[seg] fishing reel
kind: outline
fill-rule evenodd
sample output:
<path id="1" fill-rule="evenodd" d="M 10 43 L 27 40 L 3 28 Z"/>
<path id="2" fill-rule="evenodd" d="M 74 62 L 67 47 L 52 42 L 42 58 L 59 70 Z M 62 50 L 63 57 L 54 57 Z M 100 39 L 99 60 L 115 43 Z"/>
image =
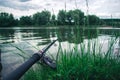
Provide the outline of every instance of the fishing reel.
<path id="1" fill-rule="evenodd" d="M 44 64 L 48 65 L 50 68 L 55 69 L 56 69 L 56 61 L 47 56 L 43 56 L 41 59 L 41 62 Z"/>
<path id="2" fill-rule="evenodd" d="M 41 58 L 40 60 L 42 64 L 45 64 L 49 66 L 50 68 L 55 69 L 56 69 L 56 61 L 45 55 L 45 52 L 58 40 L 54 40 L 53 42 L 49 44 L 46 48 L 44 48 L 38 52 L 40 54 Z"/>

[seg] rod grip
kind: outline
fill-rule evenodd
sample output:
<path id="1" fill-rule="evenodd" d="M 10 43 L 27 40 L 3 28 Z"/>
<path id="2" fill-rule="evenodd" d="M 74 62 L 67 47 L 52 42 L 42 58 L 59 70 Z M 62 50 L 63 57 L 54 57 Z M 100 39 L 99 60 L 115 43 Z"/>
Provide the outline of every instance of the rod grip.
<path id="1" fill-rule="evenodd" d="M 14 70 L 14 71 L 7 75 L 8 76 L 3 77 L 3 80 L 19 80 L 20 78 L 21 77 L 22 77 L 27 70 L 35 63 L 42 57 L 37 53 L 35 53 L 32 57 L 20 66 Z"/>

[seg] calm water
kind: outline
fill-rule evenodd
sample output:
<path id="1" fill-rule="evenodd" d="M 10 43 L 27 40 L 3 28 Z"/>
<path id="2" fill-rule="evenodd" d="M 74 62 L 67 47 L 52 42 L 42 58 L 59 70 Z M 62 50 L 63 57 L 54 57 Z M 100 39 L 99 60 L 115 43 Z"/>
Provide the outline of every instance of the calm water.
<path id="1" fill-rule="evenodd" d="M 53 45 L 49 50 L 49 53 L 53 55 L 56 55 L 58 50 L 59 44 L 60 42 L 61 44 L 63 49 L 69 50 L 69 49 L 74 47 L 76 45 L 83 44 L 81 43 L 86 43 L 86 46 L 89 39 L 90 40 L 92 41 L 97 39 L 98 42 L 104 45 L 102 50 L 103 52 L 107 50 L 108 41 L 113 37 L 114 39 L 115 35 L 116 34 L 120 34 L 120 28 L 114 28 L 114 29 L 109 27 L 96 29 L 92 28 L 93 29 L 84 28 L 86 29 L 81 28 L 79 29 L 71 27 L 61 28 L 56 27 L 52 28 L 53 27 L 46 28 L 32 27 L 26 28 L 28 27 L 21 27 L 23 28 L 18 27 L 14 27 L 12 28 L 0 28 L 0 48 L 2 52 L 1 56 L 2 66 L 3 64 L 2 74 L 5 75 L 15 69 L 15 67 L 18 67 L 25 59 L 22 57 L 20 56 L 24 56 L 26 59 L 34 53 L 48 45 L 50 42 L 56 39 L 58 39 L 58 40 L 55 44 L 57 45 Z M 114 47 L 116 48 L 120 47 L 120 39 L 119 37 Z M 15 48 L 18 47 L 19 49 Z M 20 49 L 22 50 L 19 50 Z"/>

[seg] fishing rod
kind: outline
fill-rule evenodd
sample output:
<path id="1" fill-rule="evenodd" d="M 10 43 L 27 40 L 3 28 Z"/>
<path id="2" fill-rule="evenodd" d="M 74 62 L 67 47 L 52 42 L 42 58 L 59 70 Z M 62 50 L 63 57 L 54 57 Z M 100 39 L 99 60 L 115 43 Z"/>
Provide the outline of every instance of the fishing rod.
<path id="1" fill-rule="evenodd" d="M 49 44 L 46 48 L 42 48 L 44 49 L 38 51 L 37 53 L 33 54 L 31 58 L 30 58 L 20 66 L 17 68 L 12 72 L 6 76 L 3 76 L 3 80 L 19 80 L 30 67 L 38 61 L 41 60 L 41 62 L 42 62 L 47 65 L 53 69 L 56 69 L 56 65 L 55 61 L 50 58 L 51 57 L 45 56 L 45 52 L 58 40 L 55 40 Z"/>

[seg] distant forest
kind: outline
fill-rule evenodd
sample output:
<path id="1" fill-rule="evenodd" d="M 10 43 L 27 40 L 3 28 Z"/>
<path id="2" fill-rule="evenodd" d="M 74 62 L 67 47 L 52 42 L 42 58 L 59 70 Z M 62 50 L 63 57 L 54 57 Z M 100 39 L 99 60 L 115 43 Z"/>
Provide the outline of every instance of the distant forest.
<path id="1" fill-rule="evenodd" d="M 76 9 L 75 10 L 71 10 L 67 11 L 63 10 L 59 10 L 58 14 L 57 15 L 51 14 L 52 13 L 47 10 L 44 10 L 40 12 L 38 12 L 30 16 L 22 16 L 18 19 L 14 19 L 16 18 L 12 15 L 14 14 L 10 14 L 5 12 L 1 12 L 0 15 L 0 27 L 4 27 L 17 26 L 40 26 L 44 25 L 49 26 L 67 25 L 104 25 L 115 26 L 119 27 L 120 23 L 120 19 L 101 19 L 95 15 L 89 15 L 85 16 L 84 12 L 80 11 L 82 10 Z"/>

